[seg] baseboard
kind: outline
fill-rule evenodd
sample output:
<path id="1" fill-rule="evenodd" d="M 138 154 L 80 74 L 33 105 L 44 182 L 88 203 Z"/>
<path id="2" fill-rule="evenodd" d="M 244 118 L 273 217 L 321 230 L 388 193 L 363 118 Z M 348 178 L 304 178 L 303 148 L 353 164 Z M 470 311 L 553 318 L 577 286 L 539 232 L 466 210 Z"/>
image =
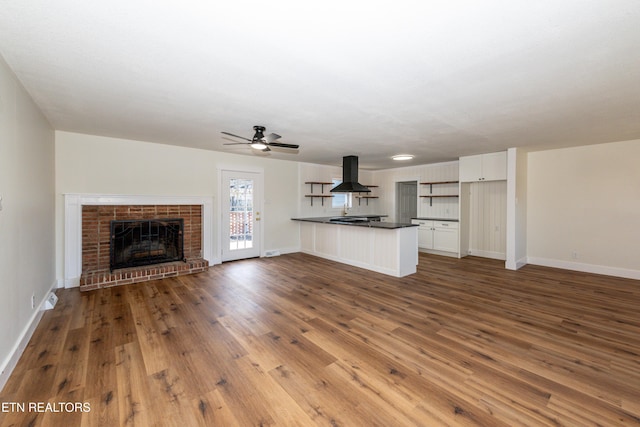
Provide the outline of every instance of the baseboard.
<path id="1" fill-rule="evenodd" d="M 293 253 L 300 252 L 300 247 L 288 247 L 290 248 L 285 248 L 273 249 L 265 250 L 261 256 L 262 257 L 271 257 L 283 255 Z"/>
<path id="2" fill-rule="evenodd" d="M 78 278 L 72 278 L 64 279 L 63 282 L 63 287 L 66 288 L 72 288 L 79 287 L 80 283 L 80 277 L 76 277 Z"/>
<path id="3" fill-rule="evenodd" d="M 506 257 L 504 253 L 498 252 L 487 251 L 470 249 L 468 252 L 469 257 L 470 256 L 475 256 L 494 259 L 501 260 L 506 260 Z"/>
<path id="4" fill-rule="evenodd" d="M 418 250 L 419 252 L 443 256 L 458 258 L 459 256 L 457 252 L 450 252 L 437 250 L 421 248 L 419 246 Z"/>
<path id="5" fill-rule="evenodd" d="M 528 262 L 526 257 L 524 257 L 517 261 L 516 262 L 516 269 L 519 269 L 525 266 Z"/>
<path id="6" fill-rule="evenodd" d="M 0 378 L 0 391 L 2 391 L 19 360 L 24 350 L 29 342 L 44 313 L 43 307 L 50 293 L 56 289 L 58 282 L 55 280 L 48 290 L 44 293 L 43 297 L 34 313 L 7 357 L 4 361 L 1 367 Z"/>
<path id="7" fill-rule="evenodd" d="M 287 254 L 299 252 L 301 251 L 301 249 L 298 245 L 298 247 L 292 247 L 278 249 L 281 254 Z"/>
<path id="8" fill-rule="evenodd" d="M 526 261 L 530 264 L 582 272 L 612 276 L 631 279 L 640 280 L 640 270 L 636 270 L 590 264 L 559 260 L 534 257 L 528 257 Z"/>
<path id="9" fill-rule="evenodd" d="M 508 261 L 505 264 L 505 268 L 511 270 L 517 270 L 523 267 L 527 264 L 527 260 L 525 256 L 519 260 L 518 259 L 515 263 Z"/>

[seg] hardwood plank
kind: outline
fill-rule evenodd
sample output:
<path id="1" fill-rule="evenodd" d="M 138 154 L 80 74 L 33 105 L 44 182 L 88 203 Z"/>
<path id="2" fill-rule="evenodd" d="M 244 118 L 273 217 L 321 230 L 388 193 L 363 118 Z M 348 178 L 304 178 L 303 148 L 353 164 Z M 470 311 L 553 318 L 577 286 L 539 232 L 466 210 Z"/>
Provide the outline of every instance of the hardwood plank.
<path id="1" fill-rule="evenodd" d="M 114 342 L 121 341 L 121 332 L 113 326 L 122 324 L 108 321 L 110 317 L 110 308 L 106 299 L 98 298 L 102 293 L 95 293 L 96 303 L 99 299 L 102 303 L 95 305 L 91 315 L 91 320 L 88 324 L 91 329 L 90 334 L 89 351 L 86 363 L 86 376 L 84 394 L 84 401 L 89 402 L 91 406 L 91 417 L 84 414 L 81 422 L 85 425 L 115 425 L 119 420 L 115 348 Z M 134 325 L 128 325 L 127 329 Z"/>
<path id="2" fill-rule="evenodd" d="M 241 425 L 268 426 L 276 424 L 272 412 L 267 403 L 264 393 L 260 390 L 255 388 L 253 383 L 246 376 L 236 361 L 227 361 L 226 366 L 221 372 L 219 376 L 212 378 L 225 403 L 229 406 L 235 417 Z"/>
<path id="3" fill-rule="evenodd" d="M 259 390 L 270 413 L 276 424 L 289 425 L 312 425 L 312 420 L 291 396 L 264 370 L 259 365 L 252 361 L 250 356 L 239 358 L 236 362 L 240 370 L 255 390 Z"/>
<path id="4" fill-rule="evenodd" d="M 271 353 L 267 346 L 260 337 L 269 333 L 266 327 L 255 319 L 251 319 L 237 318 L 229 316 L 225 316 L 220 319 L 221 323 L 247 351 L 251 356 L 252 360 L 264 370 L 269 371 L 275 368 L 281 364 L 281 358 L 276 354 Z"/>
<path id="5" fill-rule="evenodd" d="M 470 257 L 458 259 L 422 254 L 417 274 L 395 278 L 299 253 L 277 257 L 237 261 L 212 267 L 205 273 L 83 293 L 73 290 L 58 290 L 59 304 L 45 314 L 0 397 L 0 402 L 87 402 L 91 412 L 56 413 L 0 412 L 0 426 L 20 425 L 117 426 L 123 425 L 198 426 L 298 425 L 303 426 L 475 426 L 640 425 L 640 281 L 532 266 L 508 272 L 500 261 Z"/>
<path id="6" fill-rule="evenodd" d="M 96 293 L 91 293 L 88 297 L 84 297 L 78 292 L 74 292 L 70 293 L 58 293 L 59 300 L 57 304 L 63 304 L 64 306 L 63 312 L 69 312 L 71 316 L 70 330 L 86 327 L 90 327 L 90 323 L 94 309 Z"/>
<path id="7" fill-rule="evenodd" d="M 358 406 L 361 396 L 351 393 L 344 381 L 330 371 L 325 370 L 311 374 L 303 369 L 298 370 L 283 364 L 270 372 L 275 381 L 294 399 L 316 425 L 335 426 L 354 426 L 377 425 L 375 422 L 371 423 L 371 413 Z M 380 415 L 376 411 L 375 416 Z"/>
<path id="8" fill-rule="evenodd" d="M 118 388 L 119 426 L 147 426 L 152 425 L 154 404 L 140 348 L 137 343 L 129 343 L 116 347 L 116 372 Z"/>
<path id="9" fill-rule="evenodd" d="M 89 328 L 83 327 L 84 328 L 73 329 L 68 332 L 56 372 L 56 376 L 54 382 L 57 385 L 56 396 L 62 396 L 70 392 L 85 388 L 87 371 L 86 371 L 89 354 L 90 340 L 90 333 Z"/>
<path id="10" fill-rule="evenodd" d="M 224 401 L 219 390 L 216 389 L 192 401 L 192 406 L 197 409 L 199 417 L 197 421 L 199 426 L 206 427 L 212 426 L 241 427 L 241 425 L 234 415 L 232 410 Z"/>
<path id="11" fill-rule="evenodd" d="M 79 425 L 82 427 L 92 427 L 115 426 L 119 426 L 119 419 L 118 404 L 119 400 L 117 390 L 108 390 L 103 395 L 98 398 L 96 397 L 83 399 L 83 403 L 87 403 L 89 405 L 90 411 L 82 413 L 81 421 Z"/>
<path id="12" fill-rule="evenodd" d="M 29 399 L 14 401 L 27 403 L 31 401 L 46 402 L 56 392 L 55 381 L 58 366 L 62 363 L 61 356 L 69 329 L 70 315 L 60 315 L 50 311 L 44 314 L 41 324 L 34 333 L 22 356 L 18 365 L 15 370 L 17 374 L 11 376 L 2 393 L 12 394 L 16 396 L 29 396 Z"/>
<path id="13" fill-rule="evenodd" d="M 136 285 L 131 292 L 132 300 L 129 305 L 131 309 L 132 318 L 135 324 L 137 340 L 136 344 L 141 347 L 141 353 L 145 359 L 143 365 L 148 376 L 165 369 L 170 365 L 171 359 L 171 355 L 164 343 L 163 335 L 169 334 L 174 327 L 172 319 L 168 321 L 165 317 L 166 313 L 160 310 L 153 300 L 147 300 L 148 293 L 146 287 Z"/>
<path id="14" fill-rule="evenodd" d="M 363 375 L 378 376 L 386 382 L 386 386 L 395 390 L 395 393 L 406 399 L 422 403 L 424 396 L 428 396 L 428 405 L 430 413 L 439 418 L 454 417 L 456 423 L 460 425 L 467 425 L 475 423 L 479 425 L 501 425 L 501 423 L 488 417 L 462 394 L 458 394 L 449 390 L 450 386 L 462 385 L 463 378 L 451 379 L 435 371 L 423 372 L 414 372 L 394 356 L 371 350 L 368 339 L 349 335 L 348 331 L 343 331 L 338 327 L 334 327 L 318 319 L 314 323 L 315 329 L 307 334 L 311 337 L 323 334 L 323 338 L 314 338 L 324 340 L 323 348 L 332 348 L 328 351 L 333 354 L 339 354 L 340 359 L 344 361 Z M 359 346 L 359 342 L 366 344 Z"/>
<path id="15" fill-rule="evenodd" d="M 196 412 L 191 410 L 192 400 L 186 391 L 189 386 L 189 381 L 184 379 L 176 370 L 169 368 L 154 374 L 148 378 L 150 393 L 150 398 L 153 403 L 152 411 L 154 419 L 158 420 L 161 413 L 162 426 L 173 426 L 177 427 L 190 426 L 194 426 L 198 424 L 198 417 Z"/>

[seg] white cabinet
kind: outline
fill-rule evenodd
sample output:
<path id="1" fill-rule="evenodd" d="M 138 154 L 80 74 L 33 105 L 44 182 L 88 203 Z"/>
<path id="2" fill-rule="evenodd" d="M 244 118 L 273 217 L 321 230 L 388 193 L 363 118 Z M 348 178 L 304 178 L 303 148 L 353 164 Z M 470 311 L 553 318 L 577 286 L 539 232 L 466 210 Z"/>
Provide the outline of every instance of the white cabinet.
<path id="1" fill-rule="evenodd" d="M 459 231 L 458 222 L 452 221 L 445 221 L 427 220 L 413 219 L 412 224 L 418 224 L 418 247 L 422 249 L 447 252 L 457 253 L 459 246 L 458 240 Z"/>
<path id="2" fill-rule="evenodd" d="M 507 179 L 507 152 L 498 152 L 479 155 L 460 157 L 459 168 L 459 176 L 461 182 L 490 181 L 503 180 Z"/>
<path id="3" fill-rule="evenodd" d="M 489 181 L 506 180 L 507 178 L 507 151 L 485 154 L 482 157 L 483 180 Z"/>
<path id="4" fill-rule="evenodd" d="M 448 252 L 458 252 L 459 243 L 458 234 L 458 223 L 452 222 L 437 221 L 434 223 L 433 240 L 433 249 Z"/>
<path id="5" fill-rule="evenodd" d="M 459 182 L 465 182 L 480 181 L 482 177 L 483 173 L 482 168 L 482 155 L 476 155 L 470 156 L 460 157 L 459 162 Z"/>
<path id="6" fill-rule="evenodd" d="M 418 224 L 418 247 L 423 248 L 433 248 L 433 225 L 434 221 L 426 220 L 421 220 L 413 219 L 412 224 Z"/>
<path id="7" fill-rule="evenodd" d="M 402 277 L 415 273 L 418 264 L 417 227 L 379 228 L 375 226 L 365 227 L 307 221 L 302 220 L 300 225 L 301 247 L 302 252 L 339 262 L 397 277 Z"/>

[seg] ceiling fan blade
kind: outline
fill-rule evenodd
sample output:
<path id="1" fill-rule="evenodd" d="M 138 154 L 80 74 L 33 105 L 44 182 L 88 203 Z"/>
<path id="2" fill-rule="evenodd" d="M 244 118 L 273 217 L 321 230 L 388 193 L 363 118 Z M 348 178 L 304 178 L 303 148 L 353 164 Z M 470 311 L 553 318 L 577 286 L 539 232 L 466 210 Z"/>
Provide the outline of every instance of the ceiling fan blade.
<path id="1" fill-rule="evenodd" d="M 226 132 L 222 131 L 221 133 L 227 135 L 242 139 L 247 141 L 252 142 L 252 140 L 247 138 Z"/>
<path id="2" fill-rule="evenodd" d="M 236 142 L 234 143 L 223 143 L 223 145 L 247 145 L 251 143 L 240 142 Z"/>
<path id="3" fill-rule="evenodd" d="M 277 134 L 273 133 L 270 134 L 264 137 L 264 140 L 268 142 L 271 142 L 276 140 L 280 138 L 281 138 L 281 136 Z"/>
<path id="4" fill-rule="evenodd" d="M 268 145 L 276 147 L 286 148 L 297 149 L 299 148 L 299 145 L 289 144 L 282 143 L 278 143 L 274 142 L 275 143 L 268 143 Z"/>

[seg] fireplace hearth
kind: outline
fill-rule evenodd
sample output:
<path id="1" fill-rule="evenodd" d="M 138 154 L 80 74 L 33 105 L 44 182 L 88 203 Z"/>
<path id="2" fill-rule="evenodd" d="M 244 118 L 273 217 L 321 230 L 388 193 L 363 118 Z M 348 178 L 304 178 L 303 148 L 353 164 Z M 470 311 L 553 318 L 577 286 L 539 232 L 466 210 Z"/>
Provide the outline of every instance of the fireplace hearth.
<path id="1" fill-rule="evenodd" d="M 141 266 L 176 261 L 184 261 L 183 242 L 183 218 L 169 219 L 117 220 L 110 221 L 110 270 Z"/>
<path id="2" fill-rule="evenodd" d="M 209 263 L 203 256 L 203 205 L 172 204 L 140 205 L 87 204 L 81 206 L 81 265 L 82 269 L 79 281 L 80 291 L 86 291 L 196 273 L 206 271 Z"/>

